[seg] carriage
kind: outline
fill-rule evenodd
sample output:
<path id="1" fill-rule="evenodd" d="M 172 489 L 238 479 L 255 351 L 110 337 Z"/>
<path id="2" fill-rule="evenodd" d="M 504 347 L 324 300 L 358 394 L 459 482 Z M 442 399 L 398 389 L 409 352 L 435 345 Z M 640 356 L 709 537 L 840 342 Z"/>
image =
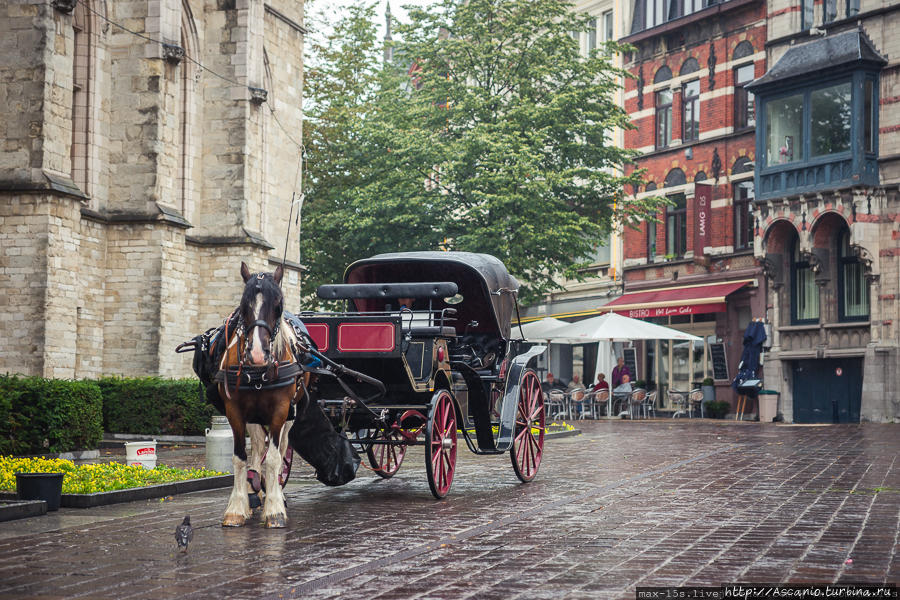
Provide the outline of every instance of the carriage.
<path id="1" fill-rule="evenodd" d="M 456 468 L 457 448 L 460 439 L 476 454 L 509 454 L 515 474 L 525 483 L 534 479 L 541 461 L 545 432 L 544 398 L 533 366 L 546 347 L 510 338 L 511 320 L 516 309 L 517 282 L 498 259 L 489 255 L 459 252 L 410 252 L 382 254 L 355 262 L 346 269 L 344 283 L 320 286 L 316 293 L 324 300 L 346 302 L 342 312 L 303 312 L 299 314 L 326 365 L 333 369 L 357 374 L 350 386 L 345 377 L 319 377 L 311 391 L 336 430 L 347 435 L 358 449 L 364 451 L 374 472 L 387 479 L 398 471 L 410 446 L 424 445 L 427 479 L 433 496 L 440 499 L 449 493 Z"/>

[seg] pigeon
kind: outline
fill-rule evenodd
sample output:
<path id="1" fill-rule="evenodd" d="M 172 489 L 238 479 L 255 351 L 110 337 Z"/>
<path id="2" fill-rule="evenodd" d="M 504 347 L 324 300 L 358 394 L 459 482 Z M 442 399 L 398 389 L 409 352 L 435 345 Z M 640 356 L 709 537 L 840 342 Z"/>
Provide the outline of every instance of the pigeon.
<path id="1" fill-rule="evenodd" d="M 187 552 L 188 545 L 193 537 L 193 529 L 191 525 L 189 516 L 186 515 L 181 525 L 177 526 L 175 532 L 175 538 L 178 546 L 181 550 L 181 552 Z"/>

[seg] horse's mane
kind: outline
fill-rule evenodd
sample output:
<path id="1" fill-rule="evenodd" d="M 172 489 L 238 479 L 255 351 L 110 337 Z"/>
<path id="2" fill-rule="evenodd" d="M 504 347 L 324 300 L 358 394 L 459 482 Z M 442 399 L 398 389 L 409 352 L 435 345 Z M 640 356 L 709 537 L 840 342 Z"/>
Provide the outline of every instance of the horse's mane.
<path id="1" fill-rule="evenodd" d="M 280 325 L 273 341 L 273 354 L 281 360 L 290 356 L 291 349 L 297 340 L 292 328 L 282 314 Z"/>

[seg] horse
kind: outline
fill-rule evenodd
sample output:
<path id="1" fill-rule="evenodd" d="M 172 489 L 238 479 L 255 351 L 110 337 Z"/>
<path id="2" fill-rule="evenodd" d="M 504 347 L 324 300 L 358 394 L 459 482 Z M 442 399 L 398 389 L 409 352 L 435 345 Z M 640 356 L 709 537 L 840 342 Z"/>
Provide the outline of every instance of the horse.
<path id="1" fill-rule="evenodd" d="M 285 455 L 289 445 L 287 434 L 293 422 L 288 420 L 291 406 L 303 389 L 302 372 L 294 353 L 300 347 L 293 329 L 284 321 L 283 310 L 284 297 L 280 286 L 284 269 L 279 265 L 273 273 L 252 273 L 243 261 L 240 270 L 245 286 L 238 311 L 239 319 L 234 331 L 226 333 L 227 347 L 219 365 L 218 388 L 233 435 L 234 484 L 222 523 L 226 527 L 240 527 L 252 515 L 248 487 L 256 488 L 254 474 L 262 473 L 262 483 L 265 487 L 265 497 L 262 517 L 267 528 L 286 528 L 287 520 L 284 495 L 279 480 Z M 246 433 L 251 436 L 251 452 L 248 460 L 245 444 Z M 263 426 L 268 429 L 268 441 Z"/>

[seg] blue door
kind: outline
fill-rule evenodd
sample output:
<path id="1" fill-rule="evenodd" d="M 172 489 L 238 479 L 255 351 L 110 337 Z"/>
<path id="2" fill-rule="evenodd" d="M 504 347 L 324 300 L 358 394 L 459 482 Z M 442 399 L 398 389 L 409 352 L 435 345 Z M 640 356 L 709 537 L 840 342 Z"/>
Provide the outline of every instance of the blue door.
<path id="1" fill-rule="evenodd" d="M 857 358 L 847 359 L 830 359 L 802 360 L 793 362 L 793 422 L 798 423 L 859 423 L 860 417 L 862 378 L 862 359 Z"/>

